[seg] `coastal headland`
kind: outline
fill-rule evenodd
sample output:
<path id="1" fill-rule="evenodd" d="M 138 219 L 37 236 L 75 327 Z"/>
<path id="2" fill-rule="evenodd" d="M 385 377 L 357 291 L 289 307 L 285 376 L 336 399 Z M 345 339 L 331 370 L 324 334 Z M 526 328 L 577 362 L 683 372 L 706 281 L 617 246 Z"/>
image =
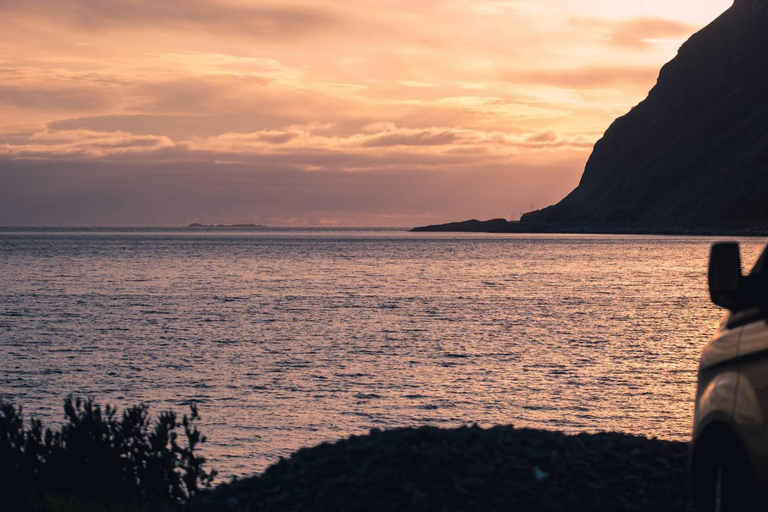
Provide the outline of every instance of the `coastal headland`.
<path id="1" fill-rule="evenodd" d="M 661 69 L 656 83 L 645 100 L 614 121 L 594 147 L 578 186 L 557 204 L 522 215 L 520 222 L 507 222 L 500 219 L 482 222 L 470 221 L 418 228 L 414 231 L 476 231 L 506 233 L 606 233 L 733 235 L 768 235 L 768 132 L 768 60 L 768 7 L 764 0 L 736 0 L 732 7 L 682 45 L 676 57 Z"/>
<path id="2" fill-rule="evenodd" d="M 484 221 L 472 220 L 419 227 L 409 230 L 413 232 L 455 232 L 480 233 L 563 234 L 625 234 L 648 235 L 722 236 L 768 236 L 768 226 L 759 226 L 748 223 L 738 224 L 676 224 L 672 223 L 661 224 L 625 223 L 620 224 L 604 223 L 582 223 L 509 221 L 501 218 Z"/>

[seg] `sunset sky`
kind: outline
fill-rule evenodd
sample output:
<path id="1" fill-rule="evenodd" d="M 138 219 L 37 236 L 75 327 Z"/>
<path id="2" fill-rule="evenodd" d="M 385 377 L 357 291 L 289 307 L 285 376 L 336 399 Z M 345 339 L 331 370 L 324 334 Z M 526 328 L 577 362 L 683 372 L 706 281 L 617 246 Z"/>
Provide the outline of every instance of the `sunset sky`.
<path id="1" fill-rule="evenodd" d="M 674 56 L 680 44 L 730 6 L 732 0 L 513 0 L 507 1 L 457 0 L 257 1 L 237 0 L 0 0 L 0 225 L 182 225 L 190 223 L 259 223 L 277 226 L 411 226 L 476 218 L 507 217 L 556 202 L 576 186 L 592 147 L 612 121 L 643 99 L 655 82 L 660 67 Z"/>

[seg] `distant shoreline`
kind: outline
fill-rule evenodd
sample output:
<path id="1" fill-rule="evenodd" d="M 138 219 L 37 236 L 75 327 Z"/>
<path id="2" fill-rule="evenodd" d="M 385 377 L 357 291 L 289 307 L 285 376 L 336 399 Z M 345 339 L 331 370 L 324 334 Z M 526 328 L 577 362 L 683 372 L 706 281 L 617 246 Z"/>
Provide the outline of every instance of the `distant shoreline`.
<path id="1" fill-rule="evenodd" d="M 729 225 L 725 223 L 716 225 L 654 224 L 620 224 L 604 223 L 598 224 L 564 223 L 539 223 L 520 221 L 508 221 L 504 219 L 496 219 L 485 221 L 471 220 L 412 228 L 410 232 L 471 232 L 480 233 L 563 234 L 608 234 L 625 235 L 629 234 L 646 235 L 728 236 L 750 236 L 761 237 L 768 236 L 768 227 L 749 225 Z"/>
<path id="2" fill-rule="evenodd" d="M 208 224 L 192 223 L 184 227 L 187 228 L 266 228 L 269 227 L 265 225 L 253 224 L 231 224 L 233 225 L 216 224 L 218 225 Z"/>

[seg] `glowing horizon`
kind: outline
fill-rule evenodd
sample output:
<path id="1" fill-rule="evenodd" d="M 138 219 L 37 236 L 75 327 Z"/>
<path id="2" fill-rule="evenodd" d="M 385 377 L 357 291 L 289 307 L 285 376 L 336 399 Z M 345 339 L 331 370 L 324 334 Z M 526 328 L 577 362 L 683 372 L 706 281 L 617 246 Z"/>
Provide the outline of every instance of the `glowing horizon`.
<path id="1" fill-rule="evenodd" d="M 280 226 L 406 226 L 478 218 L 506 217 L 558 201 L 577 184 L 592 146 L 614 119 L 642 100 L 655 82 L 660 67 L 674 56 L 680 44 L 731 5 L 729 0 L 663 2 L 651 0 L 635 5 L 604 0 L 416 1 L 249 2 L 242 0 L 152 2 L 141 0 L 104 3 L 93 0 L 34 0 L 22 3 L 0 2 L 0 106 L 0 225 L 174 225 L 192 223 L 253 223 Z"/>

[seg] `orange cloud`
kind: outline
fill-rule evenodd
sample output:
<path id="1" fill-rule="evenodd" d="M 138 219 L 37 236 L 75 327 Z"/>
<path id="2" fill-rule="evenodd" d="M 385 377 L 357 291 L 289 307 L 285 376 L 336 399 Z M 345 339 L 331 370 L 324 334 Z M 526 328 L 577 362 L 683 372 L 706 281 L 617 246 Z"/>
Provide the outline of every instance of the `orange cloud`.
<path id="1" fill-rule="evenodd" d="M 645 49 L 656 40 L 666 39 L 683 40 L 695 32 L 696 27 L 679 21 L 660 18 L 639 18 L 614 22 L 607 22 L 603 20 L 576 20 L 576 24 L 599 32 L 607 43 L 627 47 L 633 49 Z"/>
<path id="2" fill-rule="evenodd" d="M 695 31 L 695 27 L 688 24 L 676 21 L 657 18 L 644 18 L 622 23 L 612 33 L 611 40 L 619 44 L 630 45 L 637 45 L 639 41 L 646 42 L 656 39 L 671 38 L 677 39 L 686 38 Z"/>
<path id="3" fill-rule="evenodd" d="M 508 76 L 509 81 L 527 82 L 575 89 L 600 89 L 618 86 L 640 87 L 648 91 L 660 73 L 656 67 L 624 67 L 614 66 L 612 67 L 590 67 L 578 69 L 567 69 L 543 71 L 537 71 L 522 75 L 518 74 Z"/>

